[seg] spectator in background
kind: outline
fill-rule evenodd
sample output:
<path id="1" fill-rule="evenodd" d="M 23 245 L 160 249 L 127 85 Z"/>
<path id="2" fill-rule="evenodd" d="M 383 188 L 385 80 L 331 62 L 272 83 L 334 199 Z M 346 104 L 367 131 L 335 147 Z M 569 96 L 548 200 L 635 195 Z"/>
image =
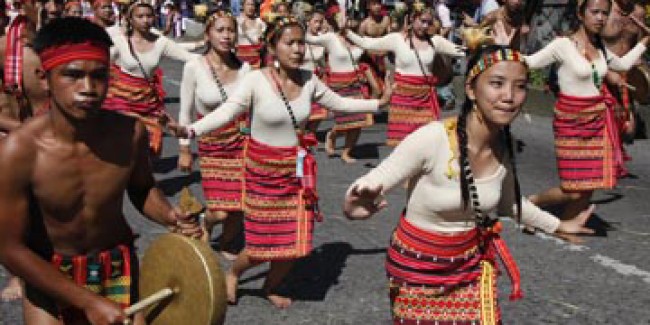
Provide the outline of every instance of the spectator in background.
<path id="1" fill-rule="evenodd" d="M 499 5 L 496 0 L 473 0 L 473 3 L 478 6 L 476 9 L 473 17 L 469 16 L 467 13 L 463 12 L 463 24 L 466 26 L 477 26 L 483 19 L 486 16 L 493 11 L 499 9 Z"/>
<path id="2" fill-rule="evenodd" d="M 449 9 L 445 0 L 437 0 L 437 4 L 435 5 L 435 9 L 441 26 L 440 27 L 439 35 L 444 36 L 442 37 L 448 38 L 453 27 L 453 24 L 451 18 L 451 14 Z"/>
<path id="3" fill-rule="evenodd" d="M 240 12 L 240 1 L 242 0 L 230 0 L 230 8 L 232 13 L 235 17 L 239 16 Z"/>
<path id="4" fill-rule="evenodd" d="M 446 4 L 446 0 L 437 0 L 437 4 L 435 4 L 435 9 L 438 16 L 439 28 L 437 34 L 445 38 L 450 39 L 450 33 L 453 27 L 450 14 L 450 11 Z M 453 91 L 453 83 L 449 83 L 446 85 L 437 87 L 438 97 L 441 103 L 443 112 L 455 109 L 456 100 L 455 102 L 456 97 Z M 452 64 L 451 60 L 449 60 L 448 64 Z"/>
<path id="5" fill-rule="evenodd" d="M 165 30 L 167 26 L 167 19 L 169 12 L 169 5 L 173 5 L 173 3 L 171 0 L 167 0 L 162 3 L 162 4 L 160 8 L 160 21 L 159 23 L 162 29 Z"/>
<path id="6" fill-rule="evenodd" d="M 81 18 L 83 15 L 83 11 L 81 3 L 77 1 L 68 1 L 65 5 L 63 13 L 64 18 L 65 17 L 77 17 Z"/>
<path id="7" fill-rule="evenodd" d="M 94 13 L 91 1 L 89 0 L 81 0 L 82 14 L 84 18 L 92 18 L 94 14 Z"/>
<path id="8" fill-rule="evenodd" d="M 52 19 L 60 18 L 62 16 L 63 10 L 64 5 L 62 0 L 46 0 L 42 2 L 42 10 L 40 14 L 40 19 L 39 28 L 44 25 L 48 23 Z"/>
<path id="9" fill-rule="evenodd" d="M 176 5 L 168 3 L 166 5 L 168 10 L 167 19 L 164 31 L 164 35 L 171 35 L 173 37 L 177 38 L 182 36 L 182 25 L 181 23 L 182 17 Z"/>

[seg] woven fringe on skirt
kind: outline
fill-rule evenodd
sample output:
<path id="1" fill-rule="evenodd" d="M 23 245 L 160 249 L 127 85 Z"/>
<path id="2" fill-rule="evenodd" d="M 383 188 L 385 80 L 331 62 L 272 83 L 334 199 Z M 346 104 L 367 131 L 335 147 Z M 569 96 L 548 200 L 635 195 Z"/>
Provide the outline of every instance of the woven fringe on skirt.
<path id="1" fill-rule="evenodd" d="M 240 132 L 240 121 L 233 121 L 225 126 L 201 137 L 198 141 L 199 156 L 202 184 L 206 205 L 209 211 L 242 211 L 242 206 L 244 175 L 244 151 L 247 137 Z"/>
<path id="2" fill-rule="evenodd" d="M 568 191 L 586 191 L 600 189 L 611 189 L 617 184 L 617 178 L 625 174 L 623 158 L 618 128 L 616 124 L 613 108 L 615 102 L 613 98 L 609 96 L 577 97 L 560 94 L 555 107 L 555 117 L 553 122 L 558 172 L 561 182 L 561 189 Z"/>
<path id="3" fill-rule="evenodd" d="M 361 72 L 351 71 L 353 72 L 329 72 L 326 74 L 327 78 L 326 80 L 329 87 L 341 96 L 348 98 L 355 98 L 359 99 L 364 98 L 368 98 L 367 86 L 359 79 Z M 339 131 L 344 131 L 362 128 L 370 126 L 373 124 L 373 118 L 372 114 L 366 113 L 348 113 L 334 112 L 335 124 L 332 130 Z"/>
<path id="4" fill-rule="evenodd" d="M 157 69 L 150 82 L 143 78 L 124 73 L 118 65 L 111 66 L 111 74 L 107 96 L 102 107 L 106 110 L 116 111 L 140 119 L 146 126 L 148 133 L 150 150 L 154 156 L 159 156 L 162 151 L 162 143 L 163 132 L 158 120 L 164 113 L 165 108 L 163 101 L 165 93 L 162 87 L 162 70 Z"/>
<path id="5" fill-rule="evenodd" d="M 485 254 L 479 249 L 480 235 L 477 229 L 461 233 L 447 234 L 422 230 L 414 226 L 402 217 L 398 226 L 393 234 L 387 256 L 386 267 L 389 280 L 391 304 L 394 324 L 418 324 L 422 325 L 447 324 L 500 324 L 501 317 L 497 299 L 496 277 L 498 272 L 494 258 Z"/>
<path id="6" fill-rule="evenodd" d="M 403 75 L 396 72 L 395 79 L 395 89 L 391 97 L 388 119 L 387 138 L 387 145 L 392 146 L 396 146 L 407 136 L 422 126 L 427 124 L 440 118 L 440 112 L 435 85 L 435 77 L 429 76 Z"/>
<path id="7" fill-rule="evenodd" d="M 306 203 L 300 179 L 296 175 L 296 168 L 297 146 L 285 147 L 278 147 L 266 145 L 255 140 L 251 137 L 248 141 L 245 156 L 245 194 L 244 199 L 246 252 L 252 259 L 266 261 L 295 259 L 306 256 L 311 252 L 314 222 L 314 215 L 312 207 Z"/>

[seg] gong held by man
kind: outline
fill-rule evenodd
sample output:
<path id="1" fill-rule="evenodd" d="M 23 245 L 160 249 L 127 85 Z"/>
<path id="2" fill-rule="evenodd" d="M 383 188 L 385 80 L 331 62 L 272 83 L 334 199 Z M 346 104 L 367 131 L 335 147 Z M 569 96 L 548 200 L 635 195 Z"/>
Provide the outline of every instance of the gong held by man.
<path id="1" fill-rule="evenodd" d="M 38 76 L 50 94 L 50 110 L 48 114 L 32 118 L 0 143 L 0 263 L 25 282 L 24 318 L 25 324 L 120 324 L 124 322 L 162 324 L 220 324 L 225 313 L 224 284 L 218 266 L 209 248 L 194 239 L 202 234 L 189 203 L 184 211 L 172 206 L 155 184 L 150 165 L 145 127 L 134 119 L 101 108 L 108 87 L 110 38 L 101 27 L 81 18 L 62 18 L 54 20 L 40 30 L 34 40 L 33 47 L 43 61 Z M 122 212 L 124 191 L 143 215 L 177 233 L 164 235 L 152 243 L 145 255 L 140 270 L 133 244 L 135 237 Z M 132 305 L 139 298 L 150 304 L 144 310 L 141 304 Z M 132 318 L 127 316 L 143 309 Z"/>

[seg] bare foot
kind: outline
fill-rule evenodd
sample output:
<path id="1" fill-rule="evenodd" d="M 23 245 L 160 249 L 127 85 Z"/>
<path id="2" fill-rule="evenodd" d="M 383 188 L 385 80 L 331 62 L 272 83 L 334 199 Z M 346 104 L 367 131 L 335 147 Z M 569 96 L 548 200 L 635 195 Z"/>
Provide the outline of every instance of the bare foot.
<path id="1" fill-rule="evenodd" d="M 228 303 L 233 305 L 237 303 L 237 296 L 238 280 L 238 276 L 233 273 L 232 271 L 228 271 L 225 276 L 226 288 L 227 297 Z"/>
<path id="2" fill-rule="evenodd" d="M 9 280 L 6 286 L 0 293 L 0 299 L 5 302 L 15 301 L 23 298 L 23 293 L 21 281 L 18 277 L 12 276 Z"/>
<path id="3" fill-rule="evenodd" d="M 341 158 L 345 163 L 349 164 L 353 164 L 357 162 L 357 160 L 346 154 L 343 154 L 341 157 Z"/>
<path id="4" fill-rule="evenodd" d="M 277 308 L 281 309 L 285 309 L 289 307 L 292 303 L 292 301 L 290 298 L 278 295 L 272 294 L 267 294 L 267 299 Z"/>

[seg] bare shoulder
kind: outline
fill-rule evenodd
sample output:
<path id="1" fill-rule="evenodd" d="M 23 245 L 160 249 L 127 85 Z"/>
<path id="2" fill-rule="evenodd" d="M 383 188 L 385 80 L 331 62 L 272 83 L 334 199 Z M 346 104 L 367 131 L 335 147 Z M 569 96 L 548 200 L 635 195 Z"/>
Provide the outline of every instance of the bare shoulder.
<path id="1" fill-rule="evenodd" d="M 384 16 L 382 20 L 381 25 L 387 27 L 390 25 L 390 17 L 388 16 Z"/>
<path id="2" fill-rule="evenodd" d="M 19 128 L 11 132 L 4 138 L 0 142 L 0 175 L 11 175 L 13 179 L 29 176 L 38 155 L 39 149 L 43 147 L 40 143 L 42 143 L 43 137 L 48 131 L 46 116 L 41 116 L 29 120 Z"/>

